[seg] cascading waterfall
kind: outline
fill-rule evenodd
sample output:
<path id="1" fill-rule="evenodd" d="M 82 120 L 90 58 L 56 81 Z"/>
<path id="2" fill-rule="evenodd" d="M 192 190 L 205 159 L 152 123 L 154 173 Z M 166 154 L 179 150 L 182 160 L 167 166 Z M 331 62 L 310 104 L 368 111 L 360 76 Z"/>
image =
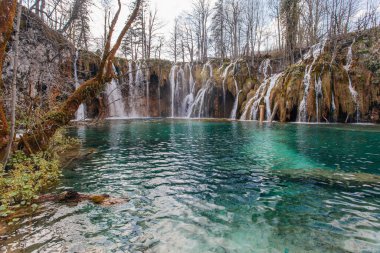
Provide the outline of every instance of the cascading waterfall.
<path id="1" fill-rule="evenodd" d="M 132 118 L 149 117 L 150 111 L 150 95 L 151 97 L 150 90 L 150 71 L 146 63 L 142 62 L 134 62 L 136 63 L 129 62 L 129 82 L 128 105 L 128 117 Z"/>
<path id="2" fill-rule="evenodd" d="M 234 81 L 236 93 L 236 96 L 233 107 L 230 117 L 230 119 L 235 120 L 237 116 L 237 112 L 239 100 L 240 93 L 243 91 L 240 90 L 239 92 L 239 89 L 237 81 L 235 77 L 234 76 Z"/>
<path id="3" fill-rule="evenodd" d="M 322 80 L 320 76 L 319 78 L 315 80 L 315 89 L 316 105 L 316 110 L 317 120 L 318 124 L 320 122 L 319 107 L 319 98 L 323 96 L 322 87 Z"/>
<path id="4" fill-rule="evenodd" d="M 208 79 L 203 86 L 199 91 L 195 99 L 193 104 L 190 107 L 189 112 L 187 116 L 189 118 L 193 117 L 191 116 L 197 114 L 197 117 L 200 118 L 205 114 L 204 105 L 206 103 L 204 103 L 206 95 L 211 88 L 213 84 L 212 79 Z"/>
<path id="5" fill-rule="evenodd" d="M 304 90 L 304 95 L 299 107 L 298 121 L 301 122 L 306 122 L 308 113 L 307 112 L 307 99 L 309 94 L 309 90 L 311 82 L 311 76 L 313 67 L 316 61 L 323 51 L 325 46 L 326 41 L 322 42 L 311 47 L 311 48 L 306 56 L 306 59 L 310 59 L 310 57 L 313 57 L 313 62 L 309 65 L 306 66 L 305 71 L 303 82 Z"/>
<path id="6" fill-rule="evenodd" d="M 150 108 L 150 77 L 149 79 L 150 75 L 149 69 L 146 65 L 145 67 L 146 69 L 145 73 L 146 77 L 146 97 L 147 95 L 146 101 L 147 99 L 146 112 L 147 110 L 146 116 L 149 117 L 150 115 L 149 116 Z"/>
<path id="7" fill-rule="evenodd" d="M 313 65 L 313 64 L 306 66 L 306 68 L 303 81 L 304 91 L 304 95 L 299 107 L 299 113 L 298 117 L 300 122 L 306 122 L 307 114 L 307 100 L 309 89 L 311 78 L 311 73 Z"/>
<path id="8" fill-rule="evenodd" d="M 226 87 L 226 83 L 228 76 L 230 72 L 230 68 L 232 67 L 235 68 L 235 64 L 237 64 L 234 62 L 230 64 L 229 64 L 224 71 L 222 76 L 223 80 L 222 86 L 223 90 L 223 104 L 224 114 L 226 111 L 226 94 L 227 90 Z"/>
<path id="9" fill-rule="evenodd" d="M 180 66 L 177 72 L 177 80 L 175 92 L 175 96 L 176 100 L 175 101 L 177 104 L 178 109 L 177 116 L 181 116 L 179 117 L 186 116 L 181 114 L 186 110 L 184 108 L 180 108 L 183 106 L 182 99 L 184 92 L 186 82 L 185 78 L 185 74 L 184 69 Z M 179 92 L 181 88 L 183 92 Z"/>
<path id="10" fill-rule="evenodd" d="M 185 67 L 185 69 L 187 69 L 189 73 L 188 83 L 189 87 L 188 86 L 189 91 L 188 95 L 185 98 L 182 104 L 183 110 L 183 116 L 187 116 L 189 113 L 190 108 L 194 101 L 194 93 L 195 83 L 194 78 L 192 72 L 192 68 L 190 64 L 186 64 Z"/>
<path id="11" fill-rule="evenodd" d="M 78 70 L 77 65 L 79 57 L 79 52 L 80 51 L 76 50 L 74 64 L 74 75 L 75 85 L 75 89 L 77 89 L 81 86 L 80 85 L 78 78 Z M 77 111 L 75 115 L 76 116 L 76 120 L 79 121 L 85 120 L 85 109 L 83 104 L 80 104 Z"/>
<path id="12" fill-rule="evenodd" d="M 332 93 L 332 99 L 331 97 L 332 101 L 332 111 L 335 111 L 336 110 L 335 97 L 333 90 Z"/>
<path id="13" fill-rule="evenodd" d="M 198 92 L 196 97 L 193 103 L 190 107 L 187 117 L 190 118 L 194 115 L 198 115 L 198 118 L 200 118 L 206 114 L 205 103 L 205 99 L 207 94 L 211 89 L 213 86 L 213 70 L 211 64 L 208 62 L 203 66 L 202 75 L 205 76 L 207 75 L 207 69 L 208 67 L 209 71 L 208 77 L 204 78 L 202 87 Z"/>
<path id="14" fill-rule="evenodd" d="M 272 68 L 270 64 L 270 59 L 266 59 L 261 63 L 259 68 L 260 72 L 264 75 L 264 79 L 263 81 L 257 90 L 255 94 L 246 104 L 244 110 L 240 119 L 243 120 L 251 120 L 249 119 L 256 120 L 257 118 L 257 114 L 259 107 L 260 103 L 264 97 L 268 94 L 268 92 L 266 93 L 265 91 L 269 91 L 268 99 L 269 100 L 271 91 L 274 87 L 275 85 L 278 77 L 275 74 L 276 80 L 272 83 L 273 78 L 267 78 L 271 75 L 267 71 Z M 268 89 L 266 89 L 268 84 L 272 87 L 268 87 Z M 269 102 L 268 103 L 267 108 L 270 107 Z"/>
<path id="15" fill-rule="evenodd" d="M 257 94 L 257 98 L 253 103 L 251 110 L 252 119 L 255 120 L 257 119 L 258 115 L 259 107 L 262 100 L 265 99 L 265 95 L 266 96 L 270 97 L 270 93 L 273 88 L 276 84 L 278 79 L 281 75 L 282 74 L 276 74 L 278 75 L 274 75 L 268 79 L 263 83 L 262 92 L 261 92 Z M 267 104 L 267 109 L 269 106 L 269 111 L 268 109 L 267 113 L 271 114 L 270 103 L 270 101 L 268 101 Z M 266 89 L 265 89 L 268 84 L 269 84 L 269 86 L 266 93 Z M 270 114 L 267 118 L 269 119 L 271 116 Z"/>
<path id="16" fill-rule="evenodd" d="M 109 112 L 109 116 L 112 117 L 124 117 L 126 116 L 124 104 L 123 100 L 119 86 L 119 80 L 114 78 L 107 86 L 106 93 L 107 93 Z M 114 66 L 113 65 L 113 69 L 116 74 L 118 74 Z"/>
<path id="17" fill-rule="evenodd" d="M 129 75 L 128 73 L 129 79 L 129 91 L 128 102 L 130 111 L 127 115 L 131 118 L 135 118 L 139 116 L 138 115 L 136 108 L 136 104 L 137 104 L 136 100 L 138 96 L 138 83 L 134 81 L 133 70 L 133 65 L 132 61 L 129 61 L 128 66 Z"/>
<path id="18" fill-rule="evenodd" d="M 205 71 L 205 68 L 209 68 L 209 78 L 213 78 L 213 70 L 212 66 L 210 62 L 207 62 L 204 66 L 204 70 L 202 71 Z"/>
<path id="19" fill-rule="evenodd" d="M 178 66 L 177 65 L 173 65 L 170 72 L 170 76 L 171 94 L 171 117 L 174 118 L 175 116 L 175 103 L 176 87 L 177 86 L 176 79 L 176 75 L 178 68 Z"/>
<path id="20" fill-rule="evenodd" d="M 266 106 L 266 119 L 269 121 L 272 115 L 270 99 L 270 96 L 273 89 L 276 85 L 278 80 L 282 74 L 282 73 L 278 74 L 277 74 L 271 77 L 269 86 L 268 88 L 265 96 L 264 99 Z"/>
<path id="21" fill-rule="evenodd" d="M 189 89 L 190 93 L 194 94 L 192 93 L 194 93 L 195 83 L 192 71 L 192 66 L 189 64 L 185 65 L 187 66 L 189 73 Z"/>
<path id="22" fill-rule="evenodd" d="M 354 88 L 352 84 L 352 80 L 349 72 L 352 64 L 353 58 L 352 46 L 354 45 L 355 41 L 355 39 L 351 45 L 350 45 L 346 59 L 347 63 L 344 67 L 347 73 L 349 82 L 349 89 L 353 100 L 356 106 L 356 118 L 357 122 L 359 122 L 360 112 L 358 97 L 358 93 L 357 92 Z"/>
<path id="23" fill-rule="evenodd" d="M 270 68 L 272 72 L 271 60 L 269 59 L 265 59 L 267 60 L 262 61 L 259 68 L 260 72 L 264 75 L 264 80 L 268 78 L 269 76 L 268 71 Z"/>
<path id="24" fill-rule="evenodd" d="M 240 119 L 243 120 L 251 120 L 249 119 L 255 120 L 256 118 L 257 110 L 254 109 L 257 107 L 258 108 L 260 102 L 265 93 L 264 92 L 268 81 L 266 78 L 259 87 L 254 96 L 247 102 L 241 117 Z M 251 107 L 251 111 L 250 109 Z"/>

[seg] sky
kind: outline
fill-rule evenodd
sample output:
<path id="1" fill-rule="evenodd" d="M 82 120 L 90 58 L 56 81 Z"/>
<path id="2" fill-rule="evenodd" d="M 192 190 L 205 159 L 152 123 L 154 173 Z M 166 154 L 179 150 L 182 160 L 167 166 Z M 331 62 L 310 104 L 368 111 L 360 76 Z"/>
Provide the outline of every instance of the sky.
<path id="1" fill-rule="evenodd" d="M 161 29 L 161 33 L 164 35 L 167 40 L 169 40 L 171 31 L 173 29 L 175 18 L 183 13 L 192 10 L 193 0 L 150 0 L 151 6 L 152 9 L 157 8 L 158 13 L 158 17 L 163 26 Z M 104 10 L 102 10 L 100 2 L 103 0 L 94 0 L 93 3 L 94 5 L 91 10 L 91 14 L 92 22 L 90 22 L 91 26 L 91 32 L 93 37 L 98 38 L 102 38 L 104 31 Z M 116 30 L 116 35 L 120 31 L 128 18 L 130 8 L 127 6 L 131 4 L 132 0 L 121 0 L 122 4 L 122 10 Z M 112 6 L 114 7 L 112 15 L 116 12 L 117 0 L 111 0 Z M 373 2 L 378 4 L 378 9 L 380 13 L 380 0 L 372 0 Z M 217 0 L 210 0 L 211 6 L 212 8 Z"/>
<path id="2" fill-rule="evenodd" d="M 158 11 L 158 16 L 160 20 L 164 25 L 161 32 L 165 35 L 169 35 L 171 29 L 174 25 L 174 21 L 176 17 L 185 11 L 190 11 L 192 7 L 192 0 L 151 0 L 151 5 L 153 9 L 156 7 Z M 96 0 L 95 6 L 92 9 L 92 13 L 91 15 L 93 22 L 91 22 L 91 30 L 92 34 L 96 37 L 101 37 L 103 33 L 104 14 L 100 7 L 100 1 Z M 128 15 L 128 9 L 127 4 L 131 4 L 131 0 L 122 0 L 122 12 L 118 27 L 120 30 Z M 118 6 L 116 0 L 112 0 L 114 6 Z M 212 7 L 215 1 L 216 0 L 210 0 Z"/>

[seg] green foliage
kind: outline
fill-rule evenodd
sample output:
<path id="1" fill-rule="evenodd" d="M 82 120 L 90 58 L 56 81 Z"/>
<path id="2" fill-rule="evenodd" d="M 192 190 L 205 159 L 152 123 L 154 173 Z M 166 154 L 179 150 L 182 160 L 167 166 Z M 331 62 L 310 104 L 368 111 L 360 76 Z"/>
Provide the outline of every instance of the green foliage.
<path id="1" fill-rule="evenodd" d="M 380 69 L 380 61 L 377 57 L 371 56 L 365 63 L 367 68 L 372 72 L 374 73 L 378 70 Z"/>
<path id="2" fill-rule="evenodd" d="M 50 144 L 48 148 L 48 152 L 55 155 L 59 154 L 65 151 L 66 150 L 79 145 L 81 143 L 78 139 L 66 136 L 64 130 L 60 129 L 62 130 L 57 131 L 52 139 L 51 138 Z"/>
<path id="3" fill-rule="evenodd" d="M 66 122 L 67 122 L 67 115 L 63 112 L 53 112 L 49 114 L 47 118 L 48 120 L 52 120 L 52 121 L 63 124 Z"/>
<path id="4" fill-rule="evenodd" d="M 77 139 L 67 138 L 65 137 L 63 131 L 58 131 L 52 139 L 51 143 L 47 151 L 34 154 L 30 156 L 25 155 L 22 151 L 15 152 L 8 163 L 10 169 L 7 171 L 0 167 L 0 216 L 5 217 L 12 213 L 13 210 L 23 206 L 29 206 L 33 204 L 33 200 L 35 200 L 40 192 L 54 186 L 58 181 L 61 175 L 58 154 L 78 143 Z"/>

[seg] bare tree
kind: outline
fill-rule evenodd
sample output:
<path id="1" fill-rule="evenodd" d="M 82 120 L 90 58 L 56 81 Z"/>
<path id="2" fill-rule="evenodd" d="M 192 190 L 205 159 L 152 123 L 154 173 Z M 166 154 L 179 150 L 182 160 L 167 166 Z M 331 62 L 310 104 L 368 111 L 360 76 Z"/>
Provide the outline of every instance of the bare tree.
<path id="1" fill-rule="evenodd" d="M 293 65 L 295 61 L 295 52 L 297 45 L 297 37 L 299 29 L 300 13 L 300 8 L 299 4 L 300 0 L 281 0 L 281 8 L 280 10 L 282 26 L 283 26 L 285 38 L 285 42 L 288 61 Z"/>
<path id="2" fill-rule="evenodd" d="M 193 19 L 192 24 L 196 32 L 197 40 L 197 56 L 199 61 L 203 62 L 207 61 L 208 55 L 208 43 L 209 19 L 211 15 L 211 9 L 209 0 L 195 0 L 193 3 L 193 7 L 192 11 L 190 15 L 191 15 Z"/>
<path id="3" fill-rule="evenodd" d="M 173 29 L 171 33 L 170 45 L 169 52 L 172 56 L 174 60 L 174 62 L 177 62 L 179 55 L 179 51 L 180 45 L 179 47 L 180 39 L 180 31 L 179 18 L 176 18 L 175 20 Z"/>
<path id="4" fill-rule="evenodd" d="M 213 40 L 215 49 L 215 55 L 220 58 L 222 62 L 226 56 L 225 39 L 225 5 L 224 0 L 218 0 L 215 4 L 211 27 Z"/>

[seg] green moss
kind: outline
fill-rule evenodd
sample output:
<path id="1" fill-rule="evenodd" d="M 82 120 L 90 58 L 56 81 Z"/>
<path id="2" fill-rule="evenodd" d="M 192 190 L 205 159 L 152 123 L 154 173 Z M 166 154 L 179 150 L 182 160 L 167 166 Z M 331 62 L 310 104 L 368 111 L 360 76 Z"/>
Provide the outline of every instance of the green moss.
<path id="1" fill-rule="evenodd" d="M 370 52 L 370 50 L 368 49 L 363 49 L 359 50 L 355 53 L 357 54 L 366 55 L 364 54 L 369 54 Z"/>
<path id="2" fill-rule="evenodd" d="M 380 69 L 380 59 L 379 59 L 376 57 L 373 56 L 369 58 L 365 63 L 366 67 L 372 72 L 374 73 L 378 70 Z"/>
<path id="3" fill-rule="evenodd" d="M 100 204 L 104 203 L 104 202 L 108 197 L 105 195 L 93 195 L 95 196 L 91 196 L 90 199 L 94 204 Z"/>
<path id="4" fill-rule="evenodd" d="M 306 65 L 304 64 L 294 64 L 296 65 L 292 65 L 287 68 L 285 72 L 292 75 L 297 76 L 303 76 L 305 71 Z"/>
<path id="5" fill-rule="evenodd" d="M 67 116 L 64 112 L 54 112 L 50 113 L 47 117 L 48 120 L 51 120 L 59 124 L 63 125 L 68 121 Z"/>

